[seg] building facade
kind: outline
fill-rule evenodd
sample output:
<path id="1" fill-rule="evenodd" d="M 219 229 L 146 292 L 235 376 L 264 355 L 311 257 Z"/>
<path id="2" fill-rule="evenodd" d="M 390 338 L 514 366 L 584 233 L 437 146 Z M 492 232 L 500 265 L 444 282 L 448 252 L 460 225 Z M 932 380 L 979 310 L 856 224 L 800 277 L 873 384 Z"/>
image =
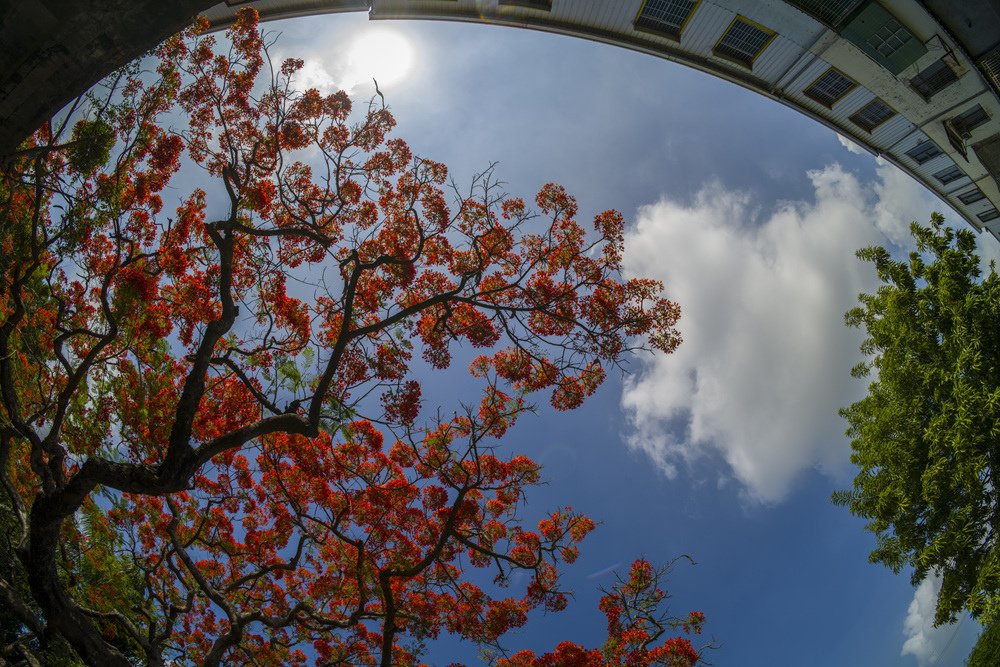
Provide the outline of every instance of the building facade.
<path id="1" fill-rule="evenodd" d="M 217 28 L 227 25 L 241 6 L 253 5 L 265 20 L 333 12 L 366 11 L 371 19 L 435 19 L 464 21 L 542 30 L 621 46 L 680 63 L 736 83 L 800 111 L 903 169 L 956 209 L 971 226 L 1000 237 L 1000 0 L 584 0 L 228 0 L 205 13 Z"/>

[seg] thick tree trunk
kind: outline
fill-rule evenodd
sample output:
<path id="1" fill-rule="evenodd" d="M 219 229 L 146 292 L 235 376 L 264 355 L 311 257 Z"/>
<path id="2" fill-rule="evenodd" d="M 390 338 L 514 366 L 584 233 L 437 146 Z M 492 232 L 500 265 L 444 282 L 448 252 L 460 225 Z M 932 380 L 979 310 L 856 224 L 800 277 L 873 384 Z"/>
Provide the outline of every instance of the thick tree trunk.
<path id="1" fill-rule="evenodd" d="M 73 648 L 88 665 L 99 665 L 103 667 L 129 667 L 130 663 L 116 650 L 104 641 L 95 627 L 79 610 L 67 594 L 59 579 L 56 558 L 60 535 L 60 528 L 65 515 L 60 509 L 40 495 L 32 505 L 28 552 L 25 564 L 28 574 L 28 582 L 34 599 L 43 611 L 50 631 L 58 632 Z"/>
<path id="2" fill-rule="evenodd" d="M 42 122 L 114 70 L 150 49 L 168 36 L 179 31 L 199 13 L 216 4 L 220 0 L 46 0 L 31 2 L 16 0 L 0 0 L 0 157 L 10 154 Z"/>

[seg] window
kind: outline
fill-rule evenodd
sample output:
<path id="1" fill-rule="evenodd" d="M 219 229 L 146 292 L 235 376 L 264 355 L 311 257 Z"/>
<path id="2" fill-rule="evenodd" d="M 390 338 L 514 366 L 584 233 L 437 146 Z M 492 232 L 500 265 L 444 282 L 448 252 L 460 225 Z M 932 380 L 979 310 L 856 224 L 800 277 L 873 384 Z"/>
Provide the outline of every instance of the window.
<path id="1" fill-rule="evenodd" d="M 963 177 L 964 174 L 957 165 L 953 165 L 934 174 L 934 178 L 938 180 L 942 185 L 946 185 L 955 181 Z"/>
<path id="2" fill-rule="evenodd" d="M 516 6 L 547 11 L 551 10 L 552 3 L 551 0 L 500 0 L 499 5 L 506 6 Z"/>
<path id="3" fill-rule="evenodd" d="M 980 69 L 991 83 L 995 91 L 1000 95 L 1000 48 L 996 48 L 981 57 L 977 63 Z"/>
<path id="4" fill-rule="evenodd" d="M 897 113 L 887 105 L 880 98 L 875 98 L 850 117 L 851 121 L 869 133 L 882 124 L 894 116 Z"/>
<path id="5" fill-rule="evenodd" d="M 651 32 L 665 36 L 678 41 L 685 26 L 701 0 L 645 0 L 634 23 L 635 29 Z"/>
<path id="6" fill-rule="evenodd" d="M 883 25 L 873 32 L 866 42 L 872 49 L 886 59 L 890 58 L 914 38 L 912 34 L 894 18 L 890 18 Z"/>
<path id="7" fill-rule="evenodd" d="M 814 18 L 831 27 L 837 28 L 861 2 L 861 0 L 788 0 L 788 4 L 792 5 Z"/>
<path id="8" fill-rule="evenodd" d="M 988 222 L 997 219 L 1000 215 L 996 208 L 992 208 L 976 216 L 983 222 Z"/>
<path id="9" fill-rule="evenodd" d="M 977 105 L 950 120 L 950 124 L 962 138 L 969 138 L 972 130 L 988 121 L 990 117 L 981 105 Z"/>
<path id="10" fill-rule="evenodd" d="M 857 86 L 855 82 L 837 70 L 831 67 L 811 84 L 804 92 L 805 95 L 825 106 L 831 107 Z"/>
<path id="11" fill-rule="evenodd" d="M 971 147 L 979 161 L 986 170 L 996 181 L 1000 182 L 1000 132 L 993 134 L 987 138 L 978 141 L 974 144 Z"/>
<path id="12" fill-rule="evenodd" d="M 928 100 L 949 85 L 957 81 L 958 77 L 948 64 L 941 59 L 926 68 L 910 80 L 910 84 L 918 94 Z"/>
<path id="13" fill-rule="evenodd" d="M 969 205 L 979 201 L 985 198 L 985 195 L 977 188 L 958 195 L 958 199 L 965 205 Z"/>
<path id="14" fill-rule="evenodd" d="M 989 120 L 989 116 L 979 104 L 951 119 L 945 121 L 944 126 L 949 142 L 953 148 L 968 160 L 965 140 L 971 137 L 971 131 Z"/>
<path id="15" fill-rule="evenodd" d="M 741 16 L 737 16 L 732 22 L 713 49 L 714 54 L 736 62 L 747 67 L 752 67 L 753 62 L 775 37 L 776 33 Z"/>
<path id="16" fill-rule="evenodd" d="M 953 127 L 950 122 L 945 121 L 944 126 L 946 135 L 950 144 L 955 151 L 962 155 L 962 156 L 968 162 L 967 150 L 964 139 L 962 137 Z"/>
<path id="17" fill-rule="evenodd" d="M 837 30 L 839 34 L 857 47 L 874 61 L 894 75 L 898 75 L 917 61 L 927 53 L 927 47 L 911 33 L 907 27 L 879 2 L 867 1 L 854 11 Z"/>
<path id="18" fill-rule="evenodd" d="M 940 149 L 932 140 L 925 140 L 905 153 L 919 165 L 923 164 L 943 153 Z"/>

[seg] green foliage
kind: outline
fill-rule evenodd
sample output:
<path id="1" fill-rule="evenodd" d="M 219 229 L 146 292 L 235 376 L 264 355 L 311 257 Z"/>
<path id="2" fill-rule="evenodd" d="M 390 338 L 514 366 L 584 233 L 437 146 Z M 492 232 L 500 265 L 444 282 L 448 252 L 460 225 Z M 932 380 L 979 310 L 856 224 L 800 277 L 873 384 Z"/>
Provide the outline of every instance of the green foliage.
<path id="1" fill-rule="evenodd" d="M 868 558 L 898 571 L 911 565 L 914 585 L 934 570 L 944 575 L 935 618 L 937 624 L 953 620 L 964 607 L 985 623 L 1000 613 L 1000 494 L 1000 282 L 994 269 L 982 280 L 972 232 L 945 227 L 941 215 L 933 214 L 930 227 L 910 226 L 919 251 L 910 254 L 908 261 L 897 261 L 881 246 L 860 250 L 857 256 L 874 264 L 882 284 L 875 294 L 860 294 L 861 305 L 846 313 L 847 325 L 866 329 L 867 337 L 860 348 L 868 360 L 854 367 L 852 375 L 874 377 L 866 397 L 842 410 L 853 446 L 852 462 L 859 468 L 852 490 L 835 493 L 832 500 L 869 521 L 866 527 L 876 535 L 876 547 Z"/>
<path id="2" fill-rule="evenodd" d="M 53 667 L 83 667 L 75 653 L 64 640 L 57 636 L 46 637 L 44 643 L 30 631 L 24 621 L 12 608 L 0 602 L 0 665 L 21 665 L 42 664 Z M 40 611 L 31 603 L 27 581 L 27 574 L 16 554 L 15 544 L 21 533 L 13 510 L 6 502 L 0 501 L 0 583 L 18 599 L 27 601 L 27 612 L 41 619 Z"/>
<path id="3" fill-rule="evenodd" d="M 142 592 L 143 583 L 130 562 L 118 554 L 118 537 L 102 518 L 103 511 L 92 502 L 80 512 L 79 525 L 67 528 L 67 538 L 60 553 L 59 568 L 67 587 L 87 607 L 103 613 L 126 609 L 139 609 L 143 601 Z M 83 663 L 72 648 L 58 635 L 40 637 L 33 633 L 15 611 L 0 603 L 0 665 L 42 664 L 53 667 L 83 667 Z M 0 502 L 0 581 L 20 600 L 26 601 L 27 611 L 41 621 L 42 614 L 31 601 L 27 580 L 27 573 L 15 552 L 15 542 L 20 532 L 16 519 L 9 505 Z M 99 626 L 104 633 L 104 638 L 126 656 L 133 657 L 142 654 L 134 642 L 110 623 L 100 622 Z M 31 664 L 27 655 L 37 662 Z"/>
<path id="4" fill-rule="evenodd" d="M 965 667 L 995 667 L 1000 664 L 1000 622 L 994 622 L 985 628 L 967 659 Z"/>
<path id="5" fill-rule="evenodd" d="M 89 174 L 107 163 L 113 146 L 115 142 L 115 134 L 113 128 L 105 122 L 100 120 L 81 120 L 73 127 L 72 140 L 68 147 L 68 159 L 74 170 L 81 174 Z"/>

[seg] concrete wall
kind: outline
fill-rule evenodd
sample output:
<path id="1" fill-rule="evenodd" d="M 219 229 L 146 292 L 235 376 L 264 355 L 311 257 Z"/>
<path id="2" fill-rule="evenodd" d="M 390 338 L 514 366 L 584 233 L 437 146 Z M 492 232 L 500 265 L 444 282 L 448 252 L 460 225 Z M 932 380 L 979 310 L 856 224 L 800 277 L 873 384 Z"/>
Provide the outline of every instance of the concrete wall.
<path id="1" fill-rule="evenodd" d="M 9 0 L 0 4 L 0 155 L 8 154 L 42 122 L 107 75 L 185 26 L 197 15 L 215 4 L 219 0 Z"/>

